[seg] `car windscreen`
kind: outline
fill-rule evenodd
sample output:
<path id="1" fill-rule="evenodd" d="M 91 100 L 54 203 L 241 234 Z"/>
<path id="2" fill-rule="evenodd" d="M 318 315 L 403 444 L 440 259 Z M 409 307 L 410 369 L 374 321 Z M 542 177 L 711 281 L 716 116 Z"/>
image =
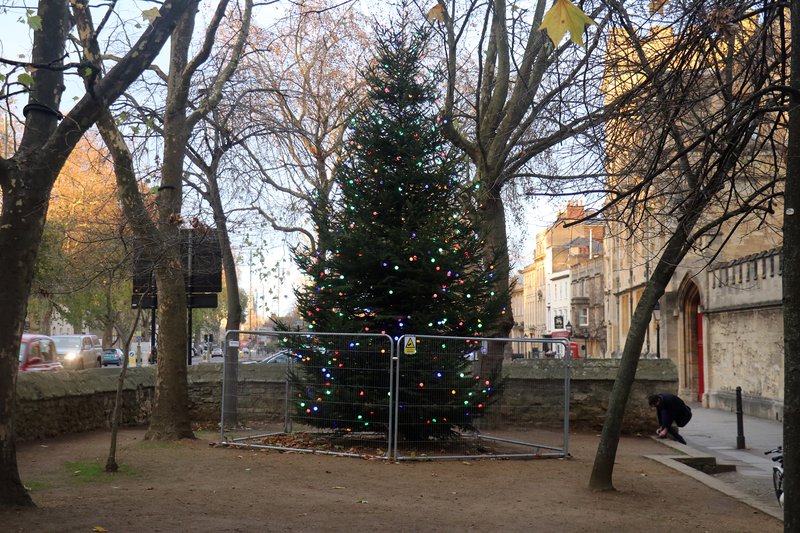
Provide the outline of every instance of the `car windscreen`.
<path id="1" fill-rule="evenodd" d="M 80 338 L 68 337 L 53 337 L 57 350 L 61 351 L 70 350 L 75 350 L 79 351 L 81 345 Z"/>

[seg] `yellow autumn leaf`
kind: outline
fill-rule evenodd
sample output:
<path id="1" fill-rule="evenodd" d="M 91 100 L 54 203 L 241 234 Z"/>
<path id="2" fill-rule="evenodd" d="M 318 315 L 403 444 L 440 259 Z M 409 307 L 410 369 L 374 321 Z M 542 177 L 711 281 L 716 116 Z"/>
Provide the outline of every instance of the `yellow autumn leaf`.
<path id="1" fill-rule="evenodd" d="M 142 18 L 146 20 L 151 24 L 153 24 L 157 18 L 161 16 L 158 8 L 154 7 L 146 10 L 142 10 Z"/>
<path id="2" fill-rule="evenodd" d="M 108 529 L 105 528 L 101 526 L 94 526 L 93 530 L 91 531 L 98 533 L 103 533 L 108 532 Z"/>
<path id="3" fill-rule="evenodd" d="M 437 20 L 443 23 L 445 22 L 446 15 L 445 6 L 442 4 L 438 3 L 430 9 L 427 15 L 427 19 L 432 22 L 432 21 Z"/>
<path id="4" fill-rule="evenodd" d="M 595 22 L 582 11 L 568 0 L 556 0 L 550 9 L 546 14 L 538 30 L 546 30 L 547 34 L 556 46 L 558 45 L 567 31 L 569 32 L 571 40 L 580 46 L 583 46 L 582 32 L 586 26 L 595 24 Z"/>

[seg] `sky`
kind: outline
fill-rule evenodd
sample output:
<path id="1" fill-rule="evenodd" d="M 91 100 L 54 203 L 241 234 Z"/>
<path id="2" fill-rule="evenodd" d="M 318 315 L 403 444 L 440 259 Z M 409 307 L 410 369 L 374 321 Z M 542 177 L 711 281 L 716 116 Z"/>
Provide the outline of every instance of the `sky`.
<path id="1" fill-rule="evenodd" d="M 302 278 L 293 265 L 288 247 L 277 237 L 271 237 L 267 244 L 264 263 L 260 264 L 252 259 L 253 251 L 243 246 L 238 246 L 240 286 L 257 301 L 260 316 L 272 312 L 285 316 L 294 306 L 292 288 L 302 283 Z M 535 234 L 554 222 L 557 204 L 540 202 L 536 207 L 533 201 L 528 201 L 524 208 L 525 229 L 509 226 L 508 231 L 517 247 L 512 253 L 515 269 L 521 269 L 531 261 L 535 242 Z M 0 41 L 0 56 L 11 59 L 28 60 L 32 39 L 32 33 L 25 19 L 27 15 L 24 9 L 11 9 L 0 13 L 0 25 L 3 29 L 3 37 Z M 67 90 L 62 100 L 61 112 L 67 113 L 75 98 L 83 94 L 82 83 L 77 76 L 67 77 Z M 122 16 L 138 23 L 146 24 L 140 17 L 141 10 L 153 7 L 153 3 L 141 1 L 122 2 Z M 257 12 L 257 25 L 266 26 L 285 8 L 279 3 L 271 6 L 262 6 Z M 374 8 L 374 3 L 362 4 L 362 9 L 371 13 Z M 33 5 L 35 10 L 35 2 L 13 2 L 15 6 Z M 157 61 L 162 64 L 166 63 L 166 52 L 162 52 Z M 28 99 L 18 99 L 17 106 L 21 107 Z M 207 8 L 214 3 L 206 1 L 202 4 Z M 201 11 L 201 16 L 207 16 L 208 11 Z M 10 79 L 14 78 L 23 71 L 18 71 Z"/>

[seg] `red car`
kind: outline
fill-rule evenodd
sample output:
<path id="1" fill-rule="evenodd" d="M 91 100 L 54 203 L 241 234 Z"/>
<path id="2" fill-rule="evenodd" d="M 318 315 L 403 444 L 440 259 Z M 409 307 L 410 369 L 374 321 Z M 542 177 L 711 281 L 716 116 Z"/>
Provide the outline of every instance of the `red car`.
<path id="1" fill-rule="evenodd" d="M 56 350 L 55 344 L 52 338 L 44 335 L 34 334 L 23 334 L 20 345 L 19 356 L 19 372 L 40 371 L 54 371 L 63 369 L 63 365 L 57 361 Z"/>

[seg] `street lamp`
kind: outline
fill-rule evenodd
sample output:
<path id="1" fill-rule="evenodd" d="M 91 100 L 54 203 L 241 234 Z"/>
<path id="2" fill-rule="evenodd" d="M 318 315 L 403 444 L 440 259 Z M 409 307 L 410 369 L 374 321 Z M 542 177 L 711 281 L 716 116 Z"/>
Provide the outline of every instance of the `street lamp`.
<path id="1" fill-rule="evenodd" d="M 655 322 L 656 342 L 656 358 L 660 360 L 660 305 L 657 301 L 653 309 L 653 318 Z"/>

